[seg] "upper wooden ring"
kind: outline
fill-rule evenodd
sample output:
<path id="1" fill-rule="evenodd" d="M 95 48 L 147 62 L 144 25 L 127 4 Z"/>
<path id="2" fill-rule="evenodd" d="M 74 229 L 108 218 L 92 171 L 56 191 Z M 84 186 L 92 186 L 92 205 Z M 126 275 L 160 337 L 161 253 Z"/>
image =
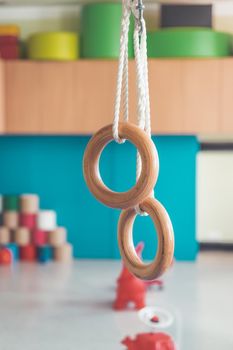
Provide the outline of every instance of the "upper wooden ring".
<path id="1" fill-rule="evenodd" d="M 134 247 L 132 234 L 134 221 L 137 214 L 134 208 L 123 210 L 120 216 L 118 226 L 118 241 L 121 255 L 128 270 L 137 277 L 144 280 L 153 280 L 162 275 L 167 268 L 171 265 L 174 252 L 174 237 L 172 224 L 168 215 L 165 209 L 160 202 L 153 198 L 148 198 L 139 205 L 141 209 L 149 214 L 153 221 L 158 235 L 158 244 L 157 253 L 154 260 L 150 264 L 145 264 L 138 256 Z"/>
<path id="2" fill-rule="evenodd" d="M 128 140 L 134 144 L 140 153 L 142 164 L 142 168 L 140 176 L 135 186 L 125 192 L 115 192 L 108 188 L 102 181 L 99 170 L 99 159 L 104 148 L 109 142 L 113 140 L 112 124 L 101 129 L 93 136 L 88 144 L 84 155 L 83 166 L 85 179 L 88 186 L 93 195 L 100 201 L 106 205 L 113 208 L 129 208 L 137 205 L 145 199 L 152 192 L 158 177 L 159 163 L 157 151 L 153 142 L 143 130 L 136 126 L 127 122 L 119 123 L 119 137 Z"/>

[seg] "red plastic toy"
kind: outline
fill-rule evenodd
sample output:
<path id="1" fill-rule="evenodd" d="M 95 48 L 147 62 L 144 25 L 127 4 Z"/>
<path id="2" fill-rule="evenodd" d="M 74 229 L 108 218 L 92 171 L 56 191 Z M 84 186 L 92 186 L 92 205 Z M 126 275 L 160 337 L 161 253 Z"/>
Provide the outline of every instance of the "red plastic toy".
<path id="1" fill-rule="evenodd" d="M 175 344 L 174 343 L 172 339 L 168 334 L 162 333 L 142 333 L 137 335 L 135 339 L 129 338 L 131 337 L 126 337 L 122 342 L 122 344 L 126 345 L 127 349 L 130 350 L 176 350 Z"/>
<path id="2" fill-rule="evenodd" d="M 117 295 L 113 307 L 116 310 L 124 310 L 128 308 L 129 304 L 133 304 L 134 308 L 138 310 L 144 307 L 145 305 L 146 288 L 145 283 L 137 278 L 129 272 L 127 268 L 124 265 L 121 274 L 117 281 Z"/>
<path id="3" fill-rule="evenodd" d="M 13 259 L 12 254 L 10 250 L 6 248 L 1 248 L 0 251 L 0 264 L 5 265 L 10 265 L 12 263 Z"/>
<path id="4" fill-rule="evenodd" d="M 145 305 L 146 289 L 147 291 L 148 286 L 153 285 L 158 285 L 161 287 L 163 286 L 163 282 L 161 280 L 157 280 L 149 282 L 149 283 L 138 279 L 130 273 L 124 264 L 123 265 L 122 270 L 120 275 L 117 281 L 117 294 L 116 299 L 112 307 L 116 310 L 125 310 L 128 308 L 129 304 L 133 304 L 134 308 L 138 310 L 144 307 Z M 136 251 L 139 257 L 141 257 L 144 246 L 144 242 L 140 242 L 136 247 Z"/>
<path id="5" fill-rule="evenodd" d="M 159 323 L 159 317 L 155 315 L 151 318 L 150 322 L 151 321 L 153 323 Z"/>

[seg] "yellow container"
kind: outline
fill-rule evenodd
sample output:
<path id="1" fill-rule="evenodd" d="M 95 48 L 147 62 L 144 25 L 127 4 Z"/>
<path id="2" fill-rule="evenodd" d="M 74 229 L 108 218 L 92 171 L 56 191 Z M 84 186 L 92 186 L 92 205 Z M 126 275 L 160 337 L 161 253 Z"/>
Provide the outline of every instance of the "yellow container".
<path id="1" fill-rule="evenodd" d="M 79 38 L 76 33 L 66 32 L 43 32 L 32 35 L 28 40 L 27 47 L 28 54 L 28 58 L 34 60 L 48 60 L 61 61 L 76 60 L 79 56 Z"/>
<path id="2" fill-rule="evenodd" d="M 19 26 L 12 24 L 7 24 L 5 25 L 0 25 L 0 36 L 17 36 L 17 38 L 20 34 L 20 30 Z"/>

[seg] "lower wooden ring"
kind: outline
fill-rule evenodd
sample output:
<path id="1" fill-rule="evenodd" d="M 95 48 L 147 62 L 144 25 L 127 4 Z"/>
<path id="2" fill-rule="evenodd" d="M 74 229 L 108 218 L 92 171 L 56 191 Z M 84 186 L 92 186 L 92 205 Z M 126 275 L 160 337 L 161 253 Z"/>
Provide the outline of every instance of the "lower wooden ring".
<path id="1" fill-rule="evenodd" d="M 138 256 L 135 250 L 132 231 L 133 231 L 133 224 L 137 214 L 135 209 L 131 208 L 123 210 L 120 216 L 118 226 L 118 240 L 120 252 L 125 264 L 129 271 L 137 277 L 144 280 L 152 280 L 157 278 L 162 275 L 172 262 L 174 251 L 174 237 L 172 224 L 168 215 L 165 209 L 160 202 L 153 198 L 148 198 L 140 204 L 141 210 L 147 212 L 153 220 L 158 236 L 158 244 L 157 253 L 154 260 L 150 264 L 145 264 Z"/>

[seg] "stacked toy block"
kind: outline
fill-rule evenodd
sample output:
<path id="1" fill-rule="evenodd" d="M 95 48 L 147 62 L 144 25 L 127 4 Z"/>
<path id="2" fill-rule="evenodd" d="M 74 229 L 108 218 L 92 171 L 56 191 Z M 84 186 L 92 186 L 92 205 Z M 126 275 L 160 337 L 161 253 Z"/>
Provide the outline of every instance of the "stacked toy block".
<path id="1" fill-rule="evenodd" d="M 0 25 L 0 58 L 3 59 L 18 59 L 20 56 L 20 44 L 19 39 L 20 31 L 18 26 L 14 25 Z"/>
<path id="2" fill-rule="evenodd" d="M 53 259 L 57 261 L 67 262 L 72 260 L 72 246 L 67 241 L 67 230 L 63 227 L 57 227 L 57 223 L 56 212 L 52 210 L 39 210 L 39 196 L 32 194 L 26 194 L 19 196 L 12 195 L 0 197 L 1 227 L 0 225 L 0 264 L 9 264 L 11 260 L 34 261 L 45 263 Z"/>

